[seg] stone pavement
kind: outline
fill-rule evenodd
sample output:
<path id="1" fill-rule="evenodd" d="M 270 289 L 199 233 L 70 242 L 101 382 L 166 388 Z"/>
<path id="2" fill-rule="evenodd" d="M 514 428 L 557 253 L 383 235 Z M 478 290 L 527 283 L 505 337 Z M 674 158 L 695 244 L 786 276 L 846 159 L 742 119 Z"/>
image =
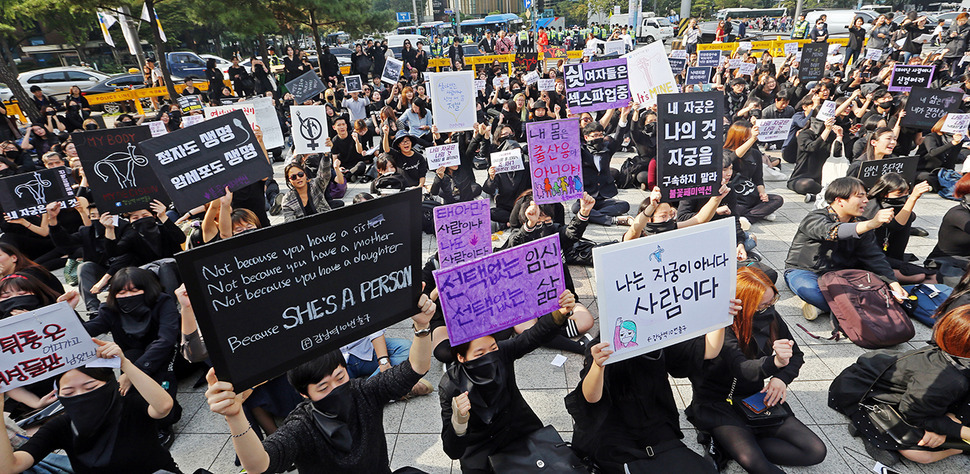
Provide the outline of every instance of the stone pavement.
<path id="1" fill-rule="evenodd" d="M 818 434 L 828 447 L 828 456 L 822 464 L 806 468 L 785 468 L 789 471 L 833 474 L 870 472 L 875 462 L 866 455 L 861 441 L 848 436 L 845 417 L 826 406 L 827 390 L 833 378 L 865 351 L 846 340 L 835 342 L 813 340 L 794 325 L 799 322 L 815 334 L 826 335 L 832 328 L 827 320 L 805 321 L 800 314 L 800 300 L 791 293 L 783 281 L 779 281 L 780 300 L 777 305 L 806 357 L 800 376 L 790 386 L 788 400 L 796 416 Z M 459 461 L 452 461 L 443 452 L 440 438 L 441 422 L 438 394 L 390 404 L 385 408 L 384 423 L 392 470 L 409 465 L 433 473 L 460 473 Z M 183 471 L 190 472 L 201 467 L 218 474 L 238 472 L 227 426 L 222 417 L 209 411 L 201 388 L 191 388 L 196 377 L 191 377 L 180 384 L 178 399 L 185 412 L 176 427 L 177 436 L 170 450 Z M 567 441 L 572 436 L 572 423 L 563 403 L 563 397 L 578 385 L 582 356 L 567 354 L 567 362 L 561 368 L 549 364 L 558 351 L 540 349 L 516 362 L 517 382 L 526 400 L 544 423 L 554 425 Z M 787 190 L 784 182 L 766 182 L 768 192 L 784 196 L 786 202 L 778 212 L 776 221 L 755 224 L 752 229 L 758 240 L 757 250 L 768 264 L 780 272 L 793 236 L 801 219 L 813 205 L 803 203 L 802 197 Z M 922 259 L 932 250 L 943 214 L 956 203 L 932 194 L 927 194 L 918 202 L 916 224 L 928 230 L 931 236 L 911 238 L 908 250 Z M 897 467 L 900 473 L 970 473 L 970 457 L 956 456 L 928 467 L 907 462 Z M 687 445 L 698 452 L 702 451 L 696 442 L 696 433 L 682 412 L 691 400 L 692 392 L 688 379 L 671 379 Z M 579 299 L 598 317 L 592 268 L 571 267 Z M 620 240 L 627 227 L 605 227 L 590 224 L 585 236 L 599 242 Z M 648 194 L 638 189 L 620 191 L 619 198 L 629 201 L 634 212 Z M 931 336 L 931 330 L 917 323 L 916 338 L 896 349 L 917 348 Z M 410 322 L 404 321 L 388 329 L 388 336 L 410 338 Z M 434 362 L 427 377 L 436 387 L 442 374 L 442 365 Z M 356 193 L 369 190 L 369 185 L 351 184 L 344 201 L 349 202 Z M 424 257 L 434 251 L 434 238 L 424 234 Z M 284 190 L 283 164 L 276 164 L 276 179 Z M 617 169 L 630 153 L 619 153 L 611 165 Z M 728 472 L 744 472 L 733 461 L 728 468 Z M 479 183 L 484 181 L 485 173 L 478 170 Z M 790 173 L 791 165 L 785 164 L 784 172 Z M 274 223 L 281 221 L 281 217 L 273 217 Z"/>

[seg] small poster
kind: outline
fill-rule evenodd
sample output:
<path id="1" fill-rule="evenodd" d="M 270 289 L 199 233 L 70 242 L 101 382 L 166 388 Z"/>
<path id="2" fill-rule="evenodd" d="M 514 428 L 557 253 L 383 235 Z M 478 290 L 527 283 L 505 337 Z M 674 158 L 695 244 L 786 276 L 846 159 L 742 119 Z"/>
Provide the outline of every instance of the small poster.
<path id="1" fill-rule="evenodd" d="M 50 169 L 41 169 L 0 179 L 0 207 L 5 215 L 11 219 L 17 219 L 33 216 L 40 216 L 46 214 L 46 205 L 55 202 L 60 202 L 62 209 L 71 209 L 78 203 L 69 179 L 71 171 L 65 167 L 59 167 Z"/>
<path id="2" fill-rule="evenodd" d="M 524 166 L 520 149 L 519 148 L 498 152 L 491 153 L 490 157 L 491 165 L 496 169 L 496 173 L 503 173 L 523 170 Z"/>
<path id="3" fill-rule="evenodd" d="M 688 67 L 684 85 L 701 85 L 710 83 L 711 76 L 713 68 L 707 66 L 702 67 Z"/>
<path id="4" fill-rule="evenodd" d="M 877 61 L 881 58 L 882 54 L 883 54 L 881 50 L 877 49 L 872 49 L 870 48 L 866 50 L 865 59 L 868 60 Z"/>
<path id="5" fill-rule="evenodd" d="M 308 100 L 316 98 L 327 89 L 317 74 L 315 70 L 311 70 L 285 84 L 286 88 L 294 97 L 294 104 L 302 104 Z M 387 60 L 389 63 L 392 59 Z"/>
<path id="6" fill-rule="evenodd" d="M 139 143 L 152 138 L 147 126 L 137 126 L 77 132 L 72 134 L 72 140 L 75 144 L 79 159 L 87 177 L 94 203 L 100 212 L 115 214 L 146 208 L 154 199 L 166 204 L 171 202 L 157 176 L 149 165 L 149 161 L 139 146 Z"/>
<path id="7" fill-rule="evenodd" d="M 470 71 L 462 71 L 458 72 L 435 73 L 431 78 L 428 91 L 434 98 L 431 104 L 432 118 L 440 133 L 457 131 L 472 130 L 476 124 L 477 117 L 475 105 L 474 72 Z"/>
<path id="8" fill-rule="evenodd" d="M 330 148 L 325 144 L 329 136 L 329 129 L 325 106 L 291 106 L 290 110 L 293 127 L 292 134 L 295 155 L 329 152 Z"/>
<path id="9" fill-rule="evenodd" d="M 189 95 L 187 96 L 181 96 L 177 98 L 177 102 L 183 114 L 189 114 L 190 112 L 202 110 L 203 106 L 200 95 Z"/>
<path id="10" fill-rule="evenodd" d="M 528 86 L 529 85 L 537 83 L 540 79 L 539 73 L 535 71 L 531 71 L 522 78 Z"/>
<path id="11" fill-rule="evenodd" d="M 555 87 L 556 79 L 538 79 L 538 87 L 539 91 L 554 91 Z"/>
<path id="12" fill-rule="evenodd" d="M 386 60 L 384 69 L 381 78 L 382 82 L 393 85 L 400 80 L 403 67 L 403 63 L 396 59 L 389 57 Z"/>
<path id="13" fill-rule="evenodd" d="M 439 264 L 441 268 L 446 268 L 484 256 L 488 255 L 492 252 L 491 235 L 490 204 L 487 198 L 435 207 L 433 212 Z"/>
<path id="14" fill-rule="evenodd" d="M 914 87 L 919 87 L 928 88 L 931 84 L 935 67 L 931 65 L 927 66 L 913 65 L 895 64 L 891 75 L 889 92 L 908 92 Z"/>
<path id="15" fill-rule="evenodd" d="M 363 92 L 361 76 L 359 75 L 354 75 L 350 76 L 345 76 L 345 85 L 346 93 L 352 93 L 356 92 L 359 93 Z"/>
<path id="16" fill-rule="evenodd" d="M 557 203 L 582 198 L 584 190 L 582 178 L 582 166 L 579 122 L 575 119 L 529 122 L 526 129 L 530 161 L 530 168 L 534 201 L 539 204 Z"/>
<path id="17" fill-rule="evenodd" d="M 485 91 L 486 89 L 486 80 L 479 80 L 477 79 L 474 81 L 475 85 L 475 89 L 478 91 Z"/>
<path id="18" fill-rule="evenodd" d="M 459 166 L 461 162 L 461 157 L 459 151 L 459 143 L 450 143 L 438 146 L 429 147 L 424 150 L 424 154 L 428 162 L 429 169 L 433 171 L 440 167 Z"/>
<path id="19" fill-rule="evenodd" d="M 590 112 L 622 107 L 629 105 L 631 98 L 627 60 L 626 57 L 595 62 L 565 65 L 564 70 L 567 102 L 572 113 Z"/>
<path id="20" fill-rule="evenodd" d="M 675 49 L 670 52 L 670 56 L 668 57 L 675 59 L 687 59 L 687 53 L 685 49 Z"/>
<path id="21" fill-rule="evenodd" d="M 152 137 L 157 137 L 168 133 L 165 123 L 158 121 L 153 121 L 145 123 L 149 128 Z"/>
<path id="22" fill-rule="evenodd" d="M 824 42 L 806 43 L 801 52 L 802 56 L 799 63 L 799 79 L 804 82 L 820 80 L 824 75 L 828 49 L 828 43 Z"/>
<path id="23" fill-rule="evenodd" d="M 744 75 L 750 75 L 754 74 L 757 65 L 755 63 L 747 62 L 743 62 L 739 67 L 739 74 Z"/>
<path id="24" fill-rule="evenodd" d="M 706 66 L 715 68 L 719 66 L 721 61 L 721 50 L 706 50 L 704 51 L 698 51 L 698 66 Z"/>
<path id="25" fill-rule="evenodd" d="M 724 95 L 719 91 L 679 94 L 663 94 L 659 96 L 657 129 L 658 133 L 657 168 L 657 181 L 665 200 L 693 199 L 709 197 L 717 194 L 720 189 L 722 169 L 721 163 L 723 139 Z"/>
<path id="26" fill-rule="evenodd" d="M 817 119 L 824 122 L 829 119 L 834 117 L 836 112 L 837 106 L 836 102 L 832 100 L 826 100 L 819 106 L 819 110 L 816 116 Z"/>
<path id="27" fill-rule="evenodd" d="M 968 126 L 970 126 L 970 113 L 958 114 L 951 113 L 947 115 L 941 130 L 943 133 L 968 135 Z"/>
<path id="28" fill-rule="evenodd" d="M 863 161 L 859 169 L 858 177 L 867 189 L 876 184 L 883 175 L 890 173 L 896 173 L 902 176 L 911 187 L 914 183 L 920 157 L 916 156 L 908 156 L 908 157 Z"/>
<path id="29" fill-rule="evenodd" d="M 756 122 L 759 128 L 758 142 L 771 142 L 783 140 L 788 137 L 792 121 L 791 117 L 786 119 L 760 119 Z"/>
<path id="30" fill-rule="evenodd" d="M 656 95 L 664 93 L 674 93 L 678 91 L 678 86 L 674 75 L 681 72 L 686 64 L 686 59 L 675 59 L 667 58 L 667 62 L 671 65 L 670 69 L 658 67 L 664 60 L 666 53 L 662 42 L 657 41 L 635 50 L 624 56 L 630 73 L 628 79 L 631 99 L 642 107 L 651 107 L 657 103 Z M 680 68 L 675 66 L 674 62 L 680 62 Z"/>
<path id="31" fill-rule="evenodd" d="M 789 43 L 784 43 L 784 53 L 786 57 L 796 54 L 799 50 L 799 44 L 794 42 Z"/>

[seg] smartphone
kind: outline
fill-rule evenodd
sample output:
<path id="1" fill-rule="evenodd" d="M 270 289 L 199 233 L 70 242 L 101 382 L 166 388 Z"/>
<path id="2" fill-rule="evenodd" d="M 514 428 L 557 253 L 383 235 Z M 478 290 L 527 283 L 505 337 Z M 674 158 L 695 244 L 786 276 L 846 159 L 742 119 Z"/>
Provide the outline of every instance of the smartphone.
<path id="1" fill-rule="evenodd" d="M 898 471 L 886 466 L 882 466 L 881 470 L 881 474 L 902 474 Z"/>

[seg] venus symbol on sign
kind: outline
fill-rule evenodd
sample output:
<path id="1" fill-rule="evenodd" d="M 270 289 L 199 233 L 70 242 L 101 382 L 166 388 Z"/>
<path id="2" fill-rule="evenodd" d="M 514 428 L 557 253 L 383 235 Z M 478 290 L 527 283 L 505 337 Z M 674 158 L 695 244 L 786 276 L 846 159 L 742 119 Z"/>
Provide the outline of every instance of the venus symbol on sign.
<path id="1" fill-rule="evenodd" d="M 300 122 L 300 126 L 299 128 L 301 136 L 308 141 L 307 146 L 310 150 L 315 150 L 320 144 L 316 141 L 321 137 L 323 129 L 322 125 L 318 119 L 314 117 L 310 117 L 303 119 L 299 111 L 297 113 L 297 117 Z"/>

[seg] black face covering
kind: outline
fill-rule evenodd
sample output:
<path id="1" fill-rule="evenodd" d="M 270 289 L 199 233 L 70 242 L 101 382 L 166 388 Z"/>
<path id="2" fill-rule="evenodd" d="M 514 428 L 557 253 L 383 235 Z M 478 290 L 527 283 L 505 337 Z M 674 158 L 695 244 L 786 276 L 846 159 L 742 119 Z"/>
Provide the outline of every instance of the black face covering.
<path id="1" fill-rule="evenodd" d="M 600 137 L 601 138 L 596 138 L 588 140 L 587 142 L 590 146 L 592 148 L 597 150 L 601 148 L 601 146 L 604 142 L 604 138 Z"/>
<path id="2" fill-rule="evenodd" d="M 884 208 L 890 207 L 898 211 L 898 210 L 902 208 L 908 200 L 909 196 L 908 195 L 894 198 L 882 198 L 880 201 Z"/>
<path id="3" fill-rule="evenodd" d="M 752 337 L 754 338 L 756 346 L 759 350 L 771 352 L 771 348 L 765 348 L 770 337 L 770 329 L 771 323 L 775 320 L 777 313 L 773 305 L 763 312 L 754 314 L 752 328 Z"/>
<path id="4" fill-rule="evenodd" d="M 36 309 L 40 307 L 41 303 L 35 295 L 19 295 L 0 301 L 0 319 L 4 319 L 10 316 L 12 311 L 17 310 L 24 310 L 28 311 Z"/>
<path id="5" fill-rule="evenodd" d="M 334 388 L 327 396 L 320 400 L 312 402 L 312 411 L 315 423 L 324 434 L 327 440 L 337 449 L 344 452 L 349 452 L 353 442 L 348 423 L 353 420 L 356 414 L 356 406 L 353 399 L 353 393 L 348 382 Z"/>
<path id="6" fill-rule="evenodd" d="M 95 130 L 99 127 L 98 126 L 97 124 L 87 124 L 89 125 L 85 125 L 84 128 L 86 130 Z"/>
<path id="7" fill-rule="evenodd" d="M 120 319 L 122 327 L 127 334 L 137 337 L 143 337 L 147 332 L 151 323 L 151 309 L 145 302 L 145 294 L 131 296 L 114 299 L 119 310 L 122 314 Z"/>
<path id="8" fill-rule="evenodd" d="M 110 463 L 120 427 L 120 417 L 122 406 L 118 382 L 110 379 L 104 386 L 80 395 L 58 398 L 71 421 L 72 432 L 76 439 L 77 457 L 87 467 L 105 466 Z"/>
<path id="9" fill-rule="evenodd" d="M 509 405 L 511 398 L 507 385 L 507 372 L 505 366 L 500 360 L 497 351 L 493 351 L 473 360 L 456 364 L 456 384 L 460 392 L 468 391 L 472 408 L 471 412 L 487 424 L 491 422 L 495 416 Z"/>
<path id="10" fill-rule="evenodd" d="M 145 244 L 157 255 L 162 256 L 161 241 L 161 236 L 155 218 L 151 217 L 145 217 L 131 223 L 131 224 L 135 231 L 142 236 Z"/>

